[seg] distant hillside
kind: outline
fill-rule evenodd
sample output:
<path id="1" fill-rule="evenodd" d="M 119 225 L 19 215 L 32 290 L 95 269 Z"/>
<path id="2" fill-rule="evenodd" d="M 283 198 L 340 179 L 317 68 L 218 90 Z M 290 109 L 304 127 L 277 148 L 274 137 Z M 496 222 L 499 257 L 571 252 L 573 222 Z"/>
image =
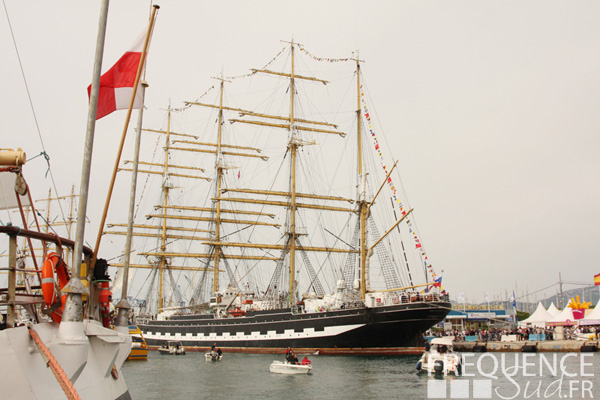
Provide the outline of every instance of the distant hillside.
<path id="1" fill-rule="evenodd" d="M 557 308 L 561 309 L 567 306 L 572 298 L 579 296 L 580 302 L 590 302 L 591 304 L 590 308 L 594 308 L 598 302 L 599 298 L 599 287 L 595 286 L 589 286 L 587 287 L 578 288 L 563 291 L 562 300 L 559 294 L 555 295 L 542 300 L 538 300 L 534 304 L 533 302 L 519 301 L 517 303 L 517 309 L 520 311 L 525 311 L 531 313 L 536 309 L 537 303 L 541 301 L 546 310 L 553 302 Z"/>
<path id="2" fill-rule="evenodd" d="M 552 302 L 558 307 L 562 306 L 566 307 L 568 304 L 571 298 L 574 298 L 578 295 L 581 302 L 591 302 L 591 308 L 595 307 L 598 302 L 599 298 L 599 286 L 589 286 L 587 287 L 579 288 L 567 290 L 563 291 L 562 303 L 560 303 L 561 300 L 559 295 L 552 296 L 544 300 L 541 300 L 543 305 L 548 308 Z"/>
<path id="3" fill-rule="evenodd" d="M 591 308 L 594 308 L 598 302 L 600 297 L 599 292 L 600 287 L 596 286 L 589 286 L 587 287 L 572 289 L 563 291 L 562 300 L 558 294 L 547 298 L 535 301 L 527 302 L 521 299 L 517 301 L 517 310 L 530 313 L 534 312 L 537 306 L 537 303 L 541 301 L 546 310 L 553 302 L 556 307 L 561 309 L 567 306 L 571 298 L 579 297 L 580 302 L 591 302 Z M 512 310 L 512 301 L 505 301 L 499 302 L 495 301 L 490 303 L 491 306 L 498 305 L 502 305 L 505 310 Z M 452 301 L 453 305 L 460 307 L 462 304 Z M 479 303 L 484 309 L 487 303 Z"/>

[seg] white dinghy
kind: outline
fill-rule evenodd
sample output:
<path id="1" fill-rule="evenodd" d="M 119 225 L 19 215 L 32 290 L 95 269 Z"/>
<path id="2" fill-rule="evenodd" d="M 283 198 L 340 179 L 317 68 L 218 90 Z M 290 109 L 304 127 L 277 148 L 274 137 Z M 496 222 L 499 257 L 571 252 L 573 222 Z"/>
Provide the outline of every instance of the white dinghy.
<path id="1" fill-rule="evenodd" d="M 312 371 L 312 365 L 308 364 L 302 365 L 304 364 L 293 364 L 286 361 L 285 362 L 277 361 L 273 361 L 270 366 L 270 372 L 274 373 L 287 374 L 310 374 Z"/>

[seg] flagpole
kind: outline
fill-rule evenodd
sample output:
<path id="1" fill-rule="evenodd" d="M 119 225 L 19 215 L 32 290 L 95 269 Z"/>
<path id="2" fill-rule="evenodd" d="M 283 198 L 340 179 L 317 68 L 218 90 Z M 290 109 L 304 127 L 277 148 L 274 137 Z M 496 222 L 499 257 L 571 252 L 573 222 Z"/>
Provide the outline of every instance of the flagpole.
<path id="1" fill-rule="evenodd" d="M 143 106 L 139 111 L 137 124 L 131 181 L 130 199 L 127 231 L 125 247 L 123 259 L 122 290 L 120 301 L 115 306 L 118 311 L 115 326 L 120 327 L 126 327 L 127 331 L 129 323 L 128 318 L 128 314 L 131 307 L 127 299 L 130 257 L 132 244 L 133 228 L 135 203 L 137 184 L 137 179 L 139 160 L 143 114 Z M 144 104 L 145 92 L 148 85 L 145 81 L 142 81 L 142 104 Z"/>
<path id="2" fill-rule="evenodd" d="M 515 328 L 519 327 L 518 326 L 517 313 L 517 304 L 516 299 L 517 301 L 517 296 L 514 290 L 513 291 L 513 297 L 512 295 L 513 301 L 513 310 L 514 316 L 513 321 L 515 324 Z"/>
<path id="3" fill-rule="evenodd" d="M 92 258 L 91 265 L 94 266 L 96 261 L 103 231 L 107 216 L 108 210 L 114 187 L 117 172 L 120 161 L 128 127 L 137 90 L 141 77 L 141 73 L 144 66 L 147 53 L 148 44 L 155 20 L 156 12 L 160 7 L 157 5 L 153 5 L 152 12 L 139 64 L 133 88 L 132 96 L 130 101 L 119 148 L 116 159 L 110 184 L 100 225 Z"/>
<path id="4" fill-rule="evenodd" d="M 92 154 L 101 71 L 109 4 L 109 0 L 103 0 L 101 5 L 92 81 L 85 143 L 84 147 L 82 173 L 80 187 L 80 199 L 78 211 L 75 243 L 73 251 L 72 268 L 73 274 L 67 285 L 63 288 L 62 292 L 68 294 L 62 317 L 62 322 L 83 322 L 83 310 L 82 295 L 90 293 L 83 285 L 80 278 L 82 261 L 84 236 L 89 186 Z"/>

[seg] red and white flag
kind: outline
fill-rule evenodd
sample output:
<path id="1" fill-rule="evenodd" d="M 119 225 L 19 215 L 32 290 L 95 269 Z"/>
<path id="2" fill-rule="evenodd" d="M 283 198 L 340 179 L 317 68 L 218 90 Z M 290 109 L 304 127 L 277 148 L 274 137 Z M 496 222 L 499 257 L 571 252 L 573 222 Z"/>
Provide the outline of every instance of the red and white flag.
<path id="1" fill-rule="evenodd" d="M 96 118 L 97 120 L 119 109 L 128 109 L 132 94 L 136 76 L 143 50 L 146 32 L 143 32 L 136 40 L 129 50 L 119 59 L 113 67 L 101 76 Z M 141 85 L 138 85 L 133 108 L 139 109 L 143 107 Z M 91 97 L 91 84 L 88 88 L 88 97 Z"/>

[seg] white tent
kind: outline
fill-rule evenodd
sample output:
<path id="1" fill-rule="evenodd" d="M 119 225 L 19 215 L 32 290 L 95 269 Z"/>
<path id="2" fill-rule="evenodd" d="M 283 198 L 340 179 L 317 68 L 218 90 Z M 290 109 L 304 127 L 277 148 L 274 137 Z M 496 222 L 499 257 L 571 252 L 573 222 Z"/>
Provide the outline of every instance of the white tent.
<path id="1" fill-rule="evenodd" d="M 529 327 L 527 326 L 536 327 L 545 327 L 548 320 L 552 319 L 555 317 L 549 313 L 544 307 L 540 301 L 534 313 L 528 318 L 524 320 L 519 322 L 519 327 Z"/>
<path id="2" fill-rule="evenodd" d="M 559 315 L 547 321 L 547 325 L 552 326 L 568 326 L 576 324 L 576 321 L 573 315 L 573 311 L 570 307 L 566 307 Z"/>
<path id="3" fill-rule="evenodd" d="M 600 325 L 600 299 L 597 304 L 593 310 L 586 316 L 582 319 L 580 321 L 580 325 Z"/>
<path id="4" fill-rule="evenodd" d="M 547 310 L 548 312 L 549 313 L 554 317 L 558 316 L 561 312 L 554 304 L 555 303 L 551 303 L 551 304 Z"/>

